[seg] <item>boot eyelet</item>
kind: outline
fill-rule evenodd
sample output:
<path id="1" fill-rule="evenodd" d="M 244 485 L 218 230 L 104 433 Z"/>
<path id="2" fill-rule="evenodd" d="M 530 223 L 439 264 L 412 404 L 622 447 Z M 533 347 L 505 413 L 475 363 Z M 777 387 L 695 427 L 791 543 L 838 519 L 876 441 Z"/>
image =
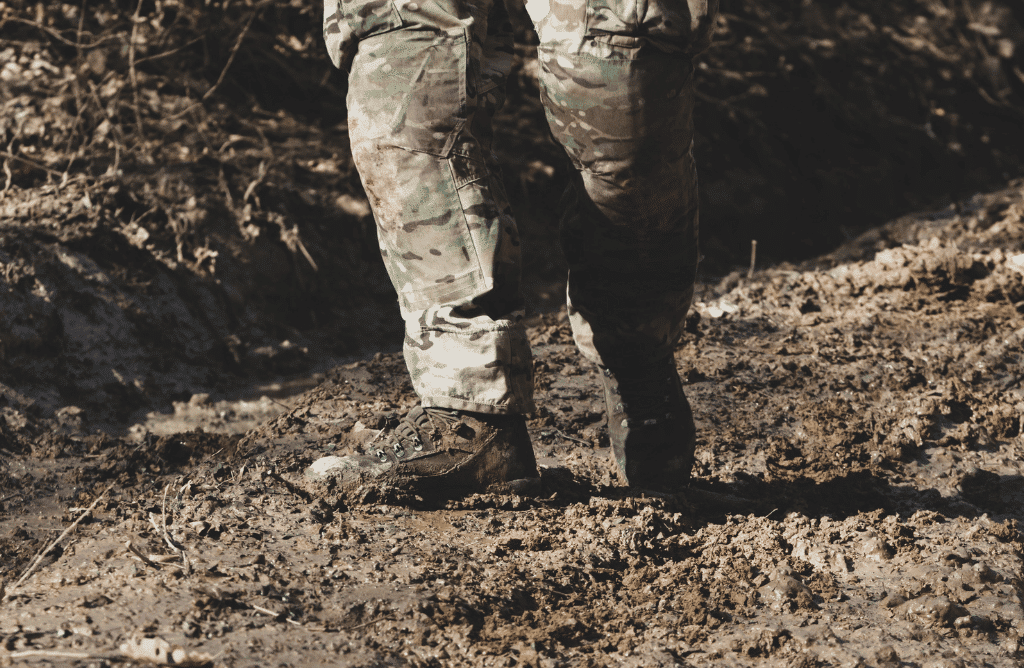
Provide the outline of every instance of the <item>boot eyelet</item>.
<path id="1" fill-rule="evenodd" d="M 418 437 L 414 441 L 413 450 L 417 452 L 419 452 L 423 450 L 424 446 L 422 442 Z"/>
<path id="2" fill-rule="evenodd" d="M 385 451 L 381 449 L 377 449 L 375 454 L 380 461 L 386 463 L 388 459 Z"/>
<path id="3" fill-rule="evenodd" d="M 392 448 L 396 455 L 399 459 L 405 456 L 406 453 L 403 445 L 399 443 L 394 443 Z"/>

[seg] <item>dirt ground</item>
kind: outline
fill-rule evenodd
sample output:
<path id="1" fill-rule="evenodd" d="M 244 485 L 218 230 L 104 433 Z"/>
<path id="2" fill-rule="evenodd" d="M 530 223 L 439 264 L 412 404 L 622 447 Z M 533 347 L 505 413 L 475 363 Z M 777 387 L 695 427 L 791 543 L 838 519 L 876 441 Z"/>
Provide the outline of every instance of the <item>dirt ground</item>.
<path id="1" fill-rule="evenodd" d="M 543 491 L 532 497 L 481 495 L 437 507 L 422 499 L 365 498 L 346 504 L 307 492 L 300 472 L 317 457 L 358 446 L 414 401 L 399 354 L 383 354 L 334 368 L 306 393 L 254 402 L 212 402 L 204 395 L 176 405 L 174 415 L 156 413 L 124 439 L 77 433 L 73 417 L 17 451 L 19 410 L 5 405 L 2 542 L 6 565 L 0 622 L 5 662 L 104 665 L 127 661 L 117 649 L 132 639 L 157 638 L 214 665 L 661 666 L 1019 666 L 1024 636 L 1024 458 L 1022 362 L 1024 323 L 1024 182 L 936 214 L 898 220 L 808 266 L 783 266 L 702 286 L 678 360 L 701 429 L 694 480 L 680 496 L 654 498 L 629 492 L 610 468 L 597 375 L 577 358 L 562 314 L 538 317 L 531 328 L 540 409 L 528 422 L 542 468 Z M 87 518 L 19 585 L 14 582 L 36 553 L 99 498 Z"/>
<path id="2" fill-rule="evenodd" d="M 702 170 L 703 276 L 676 360 L 700 430 L 692 484 L 679 496 L 653 497 L 628 490 L 610 466 L 599 378 L 576 354 L 561 306 L 564 285 L 553 211 L 566 175 L 541 122 L 530 36 L 522 25 L 509 106 L 499 119 L 500 155 L 523 234 L 538 407 L 528 423 L 542 471 L 542 489 L 528 496 L 479 495 L 442 504 L 368 491 L 354 499 L 305 484 L 301 473 L 313 460 L 364 445 L 415 402 L 398 349 L 402 327 L 373 236 L 373 222 L 347 152 L 343 82 L 319 51 L 316 8 L 292 1 L 100 0 L 87 4 L 0 2 L 0 609 L 0 665 L 686 666 L 1015 667 L 1024 663 L 1024 184 L 1024 33 L 1019 6 L 997 2 L 852 0 L 835 9 L 814 2 L 724 1 L 715 47 L 702 60 L 697 150 Z M 756 271 L 745 269 L 751 239 L 759 239 Z"/>

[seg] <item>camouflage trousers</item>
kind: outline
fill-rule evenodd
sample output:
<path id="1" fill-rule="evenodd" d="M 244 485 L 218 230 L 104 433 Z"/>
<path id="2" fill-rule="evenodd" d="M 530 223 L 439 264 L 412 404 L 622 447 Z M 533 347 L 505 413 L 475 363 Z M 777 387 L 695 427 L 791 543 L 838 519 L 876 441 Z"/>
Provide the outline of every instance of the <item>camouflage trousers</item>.
<path id="1" fill-rule="evenodd" d="M 493 413 L 525 412 L 533 409 L 532 359 L 522 322 L 519 237 L 492 153 L 491 119 L 504 100 L 505 83 L 513 61 L 512 31 L 502 0 L 325 0 L 325 40 L 334 64 L 349 71 L 348 115 L 352 153 L 377 223 L 381 252 L 398 295 L 406 329 L 404 352 L 414 386 L 424 405 Z M 691 301 L 697 263 L 698 203 L 692 148 L 693 56 L 707 47 L 718 0 L 526 0 L 526 6 L 540 38 L 538 53 L 542 96 L 551 133 L 564 148 L 576 171 L 565 199 L 560 238 L 569 264 L 568 308 L 575 341 L 585 358 L 613 368 L 671 355 Z"/>

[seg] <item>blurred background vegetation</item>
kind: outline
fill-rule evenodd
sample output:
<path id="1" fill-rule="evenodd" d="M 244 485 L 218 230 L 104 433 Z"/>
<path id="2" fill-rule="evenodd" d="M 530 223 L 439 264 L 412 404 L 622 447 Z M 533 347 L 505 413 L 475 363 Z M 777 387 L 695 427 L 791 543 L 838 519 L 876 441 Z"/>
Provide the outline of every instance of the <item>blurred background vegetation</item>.
<path id="1" fill-rule="evenodd" d="M 39 248 L 66 247 L 94 260 L 127 297 L 150 294 L 156 276 L 168 274 L 206 314 L 210 339 L 196 361 L 245 373 L 252 367 L 282 373 L 306 369 L 310 347 L 330 355 L 359 354 L 400 343 L 401 323 L 376 245 L 374 224 L 349 155 L 344 104 L 346 76 L 332 68 L 321 43 L 321 4 L 294 0 L 99 0 L 65 3 L 10 1 L 0 3 L 0 222 L 7 301 L 32 298 L 25 272 Z M 757 239 L 759 265 L 811 258 L 906 212 L 946 208 L 978 191 L 997 189 L 1024 173 L 1024 4 L 1007 0 L 722 0 L 714 46 L 698 62 L 697 155 L 701 175 L 703 280 L 714 280 L 748 263 L 751 241 Z M 513 0 L 519 43 L 508 103 L 497 121 L 504 175 L 524 234 L 528 302 L 534 311 L 552 310 L 562 302 L 563 266 L 556 241 L 556 203 L 567 179 L 561 154 L 548 136 L 537 94 L 534 36 L 520 0 Z M 12 336 L 15 325 L 0 323 L 1 356 L 10 360 L 50 337 L 70 337 L 68 322 L 46 325 L 25 316 L 37 334 Z M 158 342 L 165 332 L 140 314 L 140 332 Z"/>

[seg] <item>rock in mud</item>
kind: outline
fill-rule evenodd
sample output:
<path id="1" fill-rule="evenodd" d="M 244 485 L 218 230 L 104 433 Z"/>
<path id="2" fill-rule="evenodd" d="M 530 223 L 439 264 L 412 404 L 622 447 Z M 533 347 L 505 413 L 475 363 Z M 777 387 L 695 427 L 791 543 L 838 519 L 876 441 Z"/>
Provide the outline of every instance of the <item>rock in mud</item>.
<path id="1" fill-rule="evenodd" d="M 902 611 L 907 617 L 926 625 L 938 627 L 952 627 L 956 620 L 967 615 L 967 610 L 961 606 L 952 602 L 945 596 L 924 596 L 904 603 L 901 607 Z"/>
<path id="2" fill-rule="evenodd" d="M 810 608 L 814 607 L 812 591 L 799 580 L 791 575 L 780 573 L 772 578 L 767 584 L 759 588 L 760 598 L 774 609 L 779 610 L 793 611 L 799 608 Z"/>

